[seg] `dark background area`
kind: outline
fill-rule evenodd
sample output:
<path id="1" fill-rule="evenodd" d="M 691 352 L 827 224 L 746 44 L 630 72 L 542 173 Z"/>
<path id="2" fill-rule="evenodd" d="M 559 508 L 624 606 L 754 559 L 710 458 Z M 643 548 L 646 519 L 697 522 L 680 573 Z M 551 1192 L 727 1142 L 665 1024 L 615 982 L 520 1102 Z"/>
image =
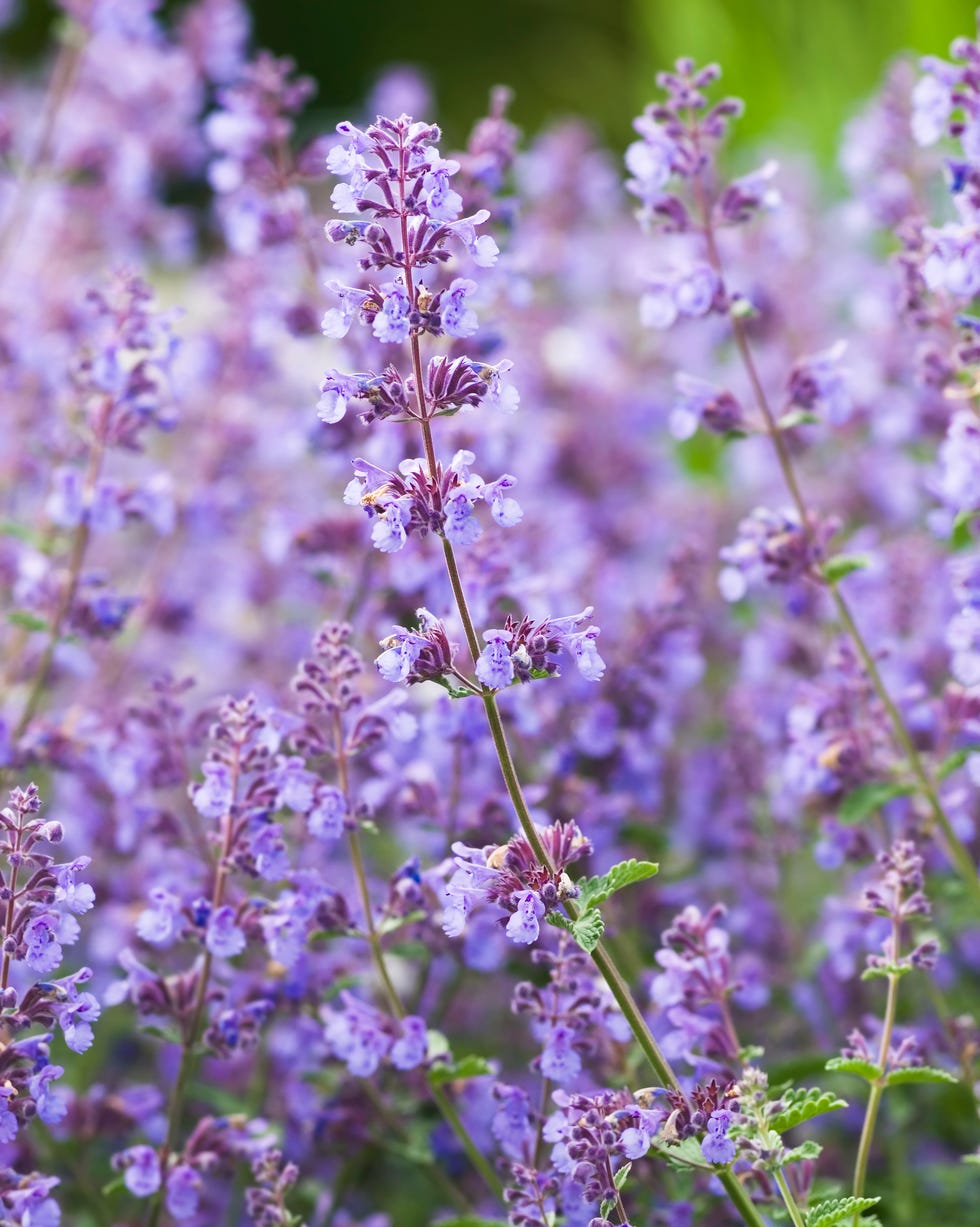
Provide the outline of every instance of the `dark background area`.
<path id="1" fill-rule="evenodd" d="M 434 88 L 439 119 L 452 142 L 461 140 L 475 118 L 485 112 L 489 88 L 501 82 L 514 88 L 513 118 L 529 133 L 569 113 L 587 117 L 610 145 L 621 149 L 630 138 L 630 119 L 654 93 L 653 75 L 681 53 L 723 64 L 726 89 L 745 97 L 749 108 L 740 128 L 741 140 L 770 136 L 807 146 L 826 162 L 832 157 L 841 123 L 874 88 L 890 58 L 903 51 L 945 55 L 954 35 L 975 35 L 975 0 L 674 0 L 496 0 L 493 5 L 383 0 L 250 0 L 255 44 L 291 57 L 319 82 L 316 111 L 307 122 L 321 125 L 349 115 L 363 115 L 364 100 L 382 68 L 398 62 L 421 66 Z M 21 0 L 21 16 L 0 38 L 0 54 L 9 62 L 38 62 L 49 43 L 54 8 L 45 0 Z M 181 10 L 181 0 L 171 0 L 162 7 L 169 17 Z"/>

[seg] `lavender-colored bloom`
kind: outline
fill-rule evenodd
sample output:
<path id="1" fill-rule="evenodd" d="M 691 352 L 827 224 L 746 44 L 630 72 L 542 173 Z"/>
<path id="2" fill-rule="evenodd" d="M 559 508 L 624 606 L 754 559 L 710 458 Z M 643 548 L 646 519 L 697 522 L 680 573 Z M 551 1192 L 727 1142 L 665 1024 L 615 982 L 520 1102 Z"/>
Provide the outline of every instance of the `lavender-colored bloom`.
<path id="1" fill-rule="evenodd" d="M 12 1141 L 16 1135 L 19 1127 L 18 1117 L 10 1110 L 9 1102 L 12 1097 L 17 1095 L 17 1088 L 12 1085 L 0 1087 L 0 1142 L 6 1143 Z"/>
<path id="2" fill-rule="evenodd" d="M 54 867 L 57 882 L 54 901 L 62 907 L 75 914 L 84 914 L 94 906 L 95 894 L 91 885 L 77 881 L 77 875 L 85 870 L 91 862 L 91 857 L 81 855 L 70 863 Z"/>
<path id="3" fill-rule="evenodd" d="M 933 144 L 945 136 L 953 107 L 952 91 L 958 75 L 952 66 L 930 55 L 921 61 L 925 73 L 913 89 L 911 127 L 912 133 L 917 143 L 925 146 Z"/>
<path id="4" fill-rule="evenodd" d="M 504 630 L 489 630 L 483 633 L 487 645 L 482 651 L 476 663 L 476 676 L 482 684 L 492 689 L 502 689 L 510 685 L 514 677 L 514 669 L 509 650 L 510 635 Z"/>
<path id="5" fill-rule="evenodd" d="M 474 334 L 478 327 L 478 320 L 474 311 L 466 305 L 465 298 L 476 291 L 477 287 L 473 281 L 463 278 L 457 278 L 451 283 L 448 293 L 442 297 L 442 327 L 448 335 L 459 338 L 466 338 Z"/>
<path id="6" fill-rule="evenodd" d="M 164 946 L 170 945 L 180 933 L 182 902 L 179 897 L 162 887 L 155 887 L 150 892 L 151 907 L 143 911 L 138 918 L 136 928 L 138 934 L 143 940 L 152 944 Z"/>
<path id="7" fill-rule="evenodd" d="M 82 992 L 67 1003 L 53 1005 L 52 1009 L 64 1035 L 67 1046 L 76 1053 L 86 1052 L 93 1044 L 94 1036 L 91 1024 L 101 1016 L 101 1005 L 92 993 Z"/>
<path id="8" fill-rule="evenodd" d="M 400 1022 L 401 1034 L 394 1042 L 389 1053 L 389 1059 L 394 1067 L 401 1070 L 407 1070 L 415 1068 L 424 1062 L 427 1054 L 428 1042 L 425 1020 L 417 1016 L 406 1016 Z"/>
<path id="9" fill-rule="evenodd" d="M 177 1220 L 191 1218 L 197 1213 L 202 1183 L 200 1176 L 193 1168 L 186 1164 L 178 1164 L 169 1173 L 166 1180 L 165 1203 L 168 1212 Z"/>
<path id="10" fill-rule="evenodd" d="M 849 420 L 852 410 L 852 402 L 840 362 L 846 348 L 846 342 L 841 341 L 826 350 L 797 362 L 791 374 L 789 384 L 789 397 L 792 404 L 806 410 L 812 410 L 824 416 L 830 424 L 839 425 Z"/>
<path id="11" fill-rule="evenodd" d="M 581 1058 L 574 1045 L 576 1034 L 571 1027 L 558 1025 L 549 1029 L 540 1060 L 541 1071 L 544 1076 L 561 1085 L 571 1082 L 580 1073 L 582 1065 Z"/>
<path id="12" fill-rule="evenodd" d="M 317 791 L 314 807 L 307 816 L 308 831 L 318 839 L 331 840 L 339 838 L 343 833 L 348 810 L 346 798 L 339 789 L 329 786 L 320 786 Z"/>
<path id="13" fill-rule="evenodd" d="M 323 1015 L 326 1042 L 336 1056 L 345 1062 L 350 1073 L 355 1076 L 368 1077 L 374 1073 L 391 1048 L 392 1041 L 386 1018 L 345 991 L 341 996 L 344 1008 L 340 1010 L 324 1010 Z"/>
<path id="14" fill-rule="evenodd" d="M 404 287 L 397 283 L 390 283 L 384 287 L 384 293 L 381 310 L 374 316 L 373 331 L 376 338 L 384 343 L 401 343 L 408 339 L 410 328 L 409 316 L 411 305 Z"/>
<path id="15" fill-rule="evenodd" d="M 671 431 L 677 439 L 686 439 L 694 435 L 700 423 L 715 433 L 724 434 L 742 429 L 744 425 L 743 409 L 732 393 L 700 378 L 681 372 L 674 376 L 675 389 L 677 394 L 670 420 Z"/>
<path id="16" fill-rule="evenodd" d="M 55 1124 L 64 1119 L 68 1111 L 68 1104 L 65 1096 L 55 1091 L 52 1084 L 64 1074 L 64 1068 L 58 1065 L 46 1064 L 30 1080 L 29 1089 L 35 1105 L 39 1118 L 48 1124 Z"/>
<path id="17" fill-rule="evenodd" d="M 710 1116 L 707 1123 L 707 1133 L 701 1143 L 701 1151 L 707 1162 L 720 1165 L 729 1164 L 734 1158 L 736 1149 L 733 1140 L 727 1137 L 727 1131 L 733 1121 L 733 1114 L 726 1109 L 716 1109 Z"/>
<path id="18" fill-rule="evenodd" d="M 517 909 L 511 916 L 506 925 L 507 936 L 515 943 L 529 945 L 536 941 L 540 931 L 539 920 L 544 915 L 545 907 L 538 895 L 532 891 L 526 891 L 519 894 L 514 900 Z"/>
<path id="19" fill-rule="evenodd" d="M 246 936 L 237 924 L 236 911 L 233 907 L 226 905 L 214 911 L 209 918 L 205 940 L 206 947 L 213 955 L 223 958 L 233 958 L 245 948 Z"/>
<path id="20" fill-rule="evenodd" d="M 946 437 L 939 449 L 940 472 L 936 486 L 936 492 L 945 504 L 954 511 L 971 511 L 980 507 L 980 423 L 972 412 L 960 409 L 951 419 Z"/>
<path id="21" fill-rule="evenodd" d="M 115 1156 L 113 1163 L 124 1168 L 124 1182 L 128 1190 L 136 1197 L 150 1197 L 161 1188 L 162 1179 L 158 1154 L 155 1149 L 146 1145 L 137 1145 L 121 1152 Z"/>
<path id="22" fill-rule="evenodd" d="M 204 783 L 191 787 L 191 798 L 195 808 L 204 818 L 214 820 L 222 818 L 230 809 L 233 799 L 233 788 L 230 770 L 225 763 L 208 761 L 203 764 L 202 772 L 205 777 Z"/>
<path id="23" fill-rule="evenodd" d="M 509 474 L 504 474 L 497 481 L 487 484 L 483 491 L 483 497 L 491 506 L 491 514 L 496 523 L 502 527 L 512 527 L 523 519 L 523 511 L 518 502 L 505 493 L 516 485 L 517 479 Z"/>
<path id="24" fill-rule="evenodd" d="M 34 970 L 43 974 L 52 971 L 61 963 L 63 951 L 59 940 L 61 936 L 61 916 L 52 912 L 39 912 L 32 916 L 25 927 L 23 937 L 25 948 L 24 961 Z"/>

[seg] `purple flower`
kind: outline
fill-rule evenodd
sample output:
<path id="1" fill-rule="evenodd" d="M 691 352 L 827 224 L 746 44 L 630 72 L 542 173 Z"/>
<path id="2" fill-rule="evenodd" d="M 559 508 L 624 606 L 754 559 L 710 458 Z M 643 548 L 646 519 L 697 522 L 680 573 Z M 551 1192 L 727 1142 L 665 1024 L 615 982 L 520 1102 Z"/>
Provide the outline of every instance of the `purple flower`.
<path id="1" fill-rule="evenodd" d="M 188 1219 L 197 1213 L 202 1183 L 199 1175 L 195 1169 L 186 1164 L 178 1164 L 169 1172 L 166 1183 L 165 1203 L 168 1212 L 177 1220 Z"/>
<path id="2" fill-rule="evenodd" d="M 114 1165 L 124 1168 L 124 1182 L 128 1190 L 136 1197 L 150 1197 L 161 1188 L 162 1179 L 158 1154 L 154 1148 L 146 1145 L 138 1145 L 118 1153 L 114 1158 Z"/>
<path id="3" fill-rule="evenodd" d="M 307 826 L 310 833 L 317 838 L 325 840 L 333 840 L 339 838 L 343 833 L 348 810 L 346 799 L 341 791 L 333 786 L 320 786 L 317 791 L 314 807 L 307 816 Z"/>
<path id="4" fill-rule="evenodd" d="M 394 1067 L 401 1070 L 407 1070 L 415 1068 L 424 1062 L 427 1056 L 428 1040 L 425 1020 L 416 1016 L 407 1016 L 400 1021 L 401 1033 L 392 1046 L 388 1057 Z"/>
<path id="5" fill-rule="evenodd" d="M 724 1165 L 729 1163 L 734 1159 L 736 1150 L 734 1142 L 725 1135 L 733 1120 L 733 1115 L 729 1110 L 721 1108 L 712 1112 L 707 1123 L 707 1133 L 701 1143 L 701 1150 L 705 1160 L 713 1164 Z"/>
<path id="6" fill-rule="evenodd" d="M 791 373 L 789 384 L 789 397 L 792 404 L 803 409 L 820 413 L 830 424 L 841 425 L 849 419 L 853 407 L 840 361 L 846 349 L 846 342 L 842 341 L 829 348 L 798 362 Z"/>
<path id="7" fill-rule="evenodd" d="M 568 1026 L 557 1025 L 549 1029 L 540 1060 L 541 1073 L 547 1078 L 561 1085 L 571 1082 L 580 1072 L 582 1064 L 580 1055 L 575 1047 L 576 1032 Z"/>
<path id="8" fill-rule="evenodd" d="M 340 1010 L 324 1009 L 322 1016 L 325 1026 L 325 1037 L 327 1044 L 336 1056 L 345 1062 L 350 1073 L 355 1076 L 368 1077 L 375 1072 L 393 1044 L 385 1017 L 345 991 L 340 994 L 344 1007 Z"/>
<path id="9" fill-rule="evenodd" d="M 87 1051 L 93 1043 L 94 1035 L 91 1024 L 101 1016 L 101 1005 L 92 993 L 82 991 L 72 1000 L 63 1004 L 54 1003 L 52 1009 L 64 1035 L 67 1047 L 78 1054 Z"/>
<path id="10" fill-rule="evenodd" d="M 30 1093 L 34 1101 L 39 1118 L 48 1124 L 55 1124 L 62 1120 L 68 1112 L 68 1104 L 65 1096 L 53 1090 L 52 1083 L 64 1074 L 64 1068 L 58 1065 L 47 1064 L 31 1077 L 29 1087 Z"/>
<path id="11" fill-rule="evenodd" d="M 397 283 L 386 285 L 381 310 L 374 316 L 373 329 L 374 336 L 379 340 L 386 343 L 401 343 L 408 339 L 410 329 L 409 316 L 411 305 L 404 287 Z"/>
<path id="12" fill-rule="evenodd" d="M 19 1125 L 17 1117 L 10 1109 L 9 1102 L 12 1097 L 17 1095 L 17 1088 L 12 1085 L 0 1086 L 0 1142 L 6 1143 L 12 1141 L 17 1133 Z"/>
<path id="13" fill-rule="evenodd" d="M 478 327 L 478 320 L 474 311 L 466 306 L 465 299 L 478 288 L 472 280 L 457 278 L 451 283 L 448 293 L 442 296 L 442 327 L 448 335 L 459 338 L 466 338 L 474 334 Z"/>
<path id="14" fill-rule="evenodd" d="M 236 911 L 233 907 L 225 905 L 213 912 L 208 921 L 205 943 L 206 947 L 213 955 L 223 958 L 232 958 L 239 954 L 246 947 L 246 938 L 236 921 Z"/>
<path id="15" fill-rule="evenodd" d="M 161 886 L 150 890 L 151 907 L 143 911 L 138 918 L 136 927 L 138 935 L 144 940 L 152 944 L 164 946 L 171 944 L 180 933 L 182 902 L 179 897 Z"/>
<path id="16" fill-rule="evenodd" d="M 47 973 L 59 966 L 63 956 L 62 946 L 59 941 L 61 922 L 60 916 L 52 912 L 41 912 L 32 916 L 25 927 L 23 937 L 25 948 L 24 961 L 34 970 L 41 973 Z"/>
<path id="17" fill-rule="evenodd" d="M 90 884 L 76 882 L 76 875 L 86 869 L 91 862 L 91 857 L 83 856 L 75 859 L 71 863 L 54 867 L 57 883 L 55 894 L 55 902 L 72 913 L 77 914 L 84 914 L 94 906 L 95 894 Z"/>
<path id="18" fill-rule="evenodd" d="M 484 632 L 484 639 L 487 645 L 481 653 L 476 663 L 476 676 L 482 684 L 492 689 L 502 689 L 510 685 L 514 678 L 514 667 L 509 651 L 510 636 L 505 630 L 489 630 Z"/>
<path id="19" fill-rule="evenodd" d="M 671 431 L 675 438 L 682 439 L 690 438 L 701 424 L 713 432 L 723 434 L 742 429 L 744 425 L 744 417 L 742 407 L 732 393 L 698 377 L 680 372 L 674 376 L 675 389 L 677 394 L 670 420 Z"/>
<path id="20" fill-rule="evenodd" d="M 912 94 L 912 108 L 911 127 L 914 138 L 918 144 L 926 146 L 934 144 L 946 134 L 948 124 L 953 108 L 952 92 L 959 75 L 953 67 L 935 57 L 923 57 L 922 66 L 927 72 L 917 83 Z"/>
<path id="21" fill-rule="evenodd" d="M 545 912 L 545 906 L 536 892 L 528 890 L 521 893 L 513 899 L 516 909 L 507 922 L 506 929 L 507 936 L 515 943 L 529 945 L 537 940 L 540 930 L 539 921 Z"/>
<path id="22" fill-rule="evenodd" d="M 210 761 L 203 764 L 202 771 L 205 778 L 204 783 L 191 787 L 191 798 L 195 807 L 202 817 L 214 820 L 221 819 L 230 809 L 233 799 L 233 791 L 230 770 L 224 763 Z"/>

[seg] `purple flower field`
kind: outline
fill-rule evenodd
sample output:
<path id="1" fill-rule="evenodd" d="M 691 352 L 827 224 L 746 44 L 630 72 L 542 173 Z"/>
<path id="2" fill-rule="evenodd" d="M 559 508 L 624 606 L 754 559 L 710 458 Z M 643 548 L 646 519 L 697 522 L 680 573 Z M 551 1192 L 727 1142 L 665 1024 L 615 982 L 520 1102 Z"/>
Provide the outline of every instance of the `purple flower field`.
<path id="1" fill-rule="evenodd" d="M 947 60 L 897 61 L 840 138 L 844 194 L 832 192 L 799 148 L 737 166 L 725 143 L 744 106 L 726 95 L 719 67 L 682 60 L 658 77 L 628 148 L 608 150 L 572 120 L 527 138 L 508 119 L 509 91 L 496 87 L 462 150 L 444 143 L 421 77 L 392 70 L 356 116 L 310 139 L 311 82 L 252 43 L 242 0 L 194 0 L 165 25 L 153 0 L 58 0 L 62 24 L 43 73 L 0 80 L 0 1088 L 0 1227 L 784 1227 L 978 1227 L 980 1198 L 980 42 L 958 39 Z"/>

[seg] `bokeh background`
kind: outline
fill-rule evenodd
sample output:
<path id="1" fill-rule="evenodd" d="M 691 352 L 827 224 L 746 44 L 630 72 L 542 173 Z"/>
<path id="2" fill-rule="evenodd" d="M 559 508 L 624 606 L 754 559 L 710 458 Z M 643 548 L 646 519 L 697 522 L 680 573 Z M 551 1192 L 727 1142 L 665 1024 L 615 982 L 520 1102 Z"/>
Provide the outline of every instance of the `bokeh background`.
<path id="1" fill-rule="evenodd" d="M 293 57 L 319 82 L 319 107 L 307 122 L 320 123 L 357 112 L 382 67 L 399 62 L 421 66 L 434 88 L 440 120 L 449 137 L 460 140 L 474 118 L 484 112 L 489 87 L 501 82 L 514 88 L 513 118 L 529 133 L 568 113 L 587 116 L 610 145 L 619 148 L 628 140 L 630 119 L 651 95 L 653 74 L 681 54 L 722 62 L 728 89 L 746 98 L 750 108 L 738 134 L 742 143 L 768 137 L 811 150 L 829 168 L 842 123 L 879 80 L 885 62 L 902 51 L 945 54 L 952 37 L 974 30 L 974 0 L 499 0 L 490 5 L 467 5 L 449 0 L 251 0 L 256 44 Z M 46 0 L 0 0 L 0 8 L 14 7 L 19 14 L 0 39 L 0 57 L 22 63 L 42 55 L 55 11 Z M 179 0 L 163 5 L 169 14 L 180 10 Z"/>

